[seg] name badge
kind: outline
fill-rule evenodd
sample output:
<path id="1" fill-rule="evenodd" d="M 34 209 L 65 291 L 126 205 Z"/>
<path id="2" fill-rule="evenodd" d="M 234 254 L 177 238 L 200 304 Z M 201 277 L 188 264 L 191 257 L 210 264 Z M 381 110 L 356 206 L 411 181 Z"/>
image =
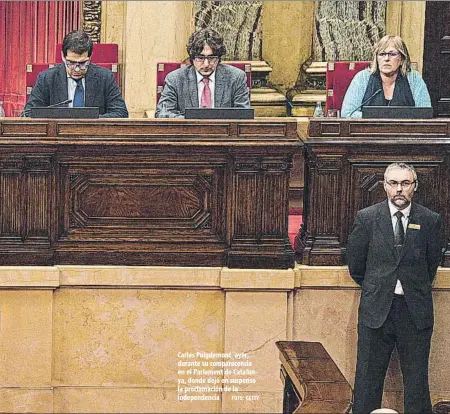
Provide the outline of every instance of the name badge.
<path id="1" fill-rule="evenodd" d="M 410 223 L 412 224 L 408 224 L 408 228 L 416 230 L 420 230 L 421 227 L 420 224 L 414 224 Z"/>

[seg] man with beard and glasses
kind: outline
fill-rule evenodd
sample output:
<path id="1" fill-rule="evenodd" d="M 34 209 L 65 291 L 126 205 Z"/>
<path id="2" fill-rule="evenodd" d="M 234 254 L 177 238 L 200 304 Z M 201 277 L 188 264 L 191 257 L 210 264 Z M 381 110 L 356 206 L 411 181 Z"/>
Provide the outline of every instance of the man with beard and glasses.
<path id="1" fill-rule="evenodd" d="M 51 105 L 57 105 L 62 102 L 70 100 L 69 107 L 99 107 L 100 118 L 128 118 L 128 112 L 119 88 L 114 78 L 114 74 L 109 70 L 91 63 L 90 59 L 93 51 L 93 43 L 88 34 L 81 31 L 72 31 L 65 36 L 62 45 L 62 55 L 63 63 L 40 73 L 24 110 L 24 116 L 30 116 L 32 107 L 43 107 Z"/>
<path id="2" fill-rule="evenodd" d="M 210 108 L 250 108 L 250 101 L 245 72 L 230 65 L 221 64 L 221 57 L 226 54 L 226 48 L 221 35 L 213 29 L 208 28 L 198 30 L 190 36 L 187 46 L 187 50 L 191 64 L 171 72 L 166 76 L 164 88 L 156 108 L 155 118 L 184 118 L 185 108 L 205 107 Z"/>
<path id="3" fill-rule="evenodd" d="M 432 283 L 441 260 L 440 230 L 441 226 L 441 215 L 411 201 L 418 185 L 416 172 L 412 166 L 402 163 L 393 163 L 387 167 L 384 176 L 384 184 L 387 200 L 359 211 L 348 241 L 347 252 L 349 270 L 352 278 L 362 287 L 358 320 L 358 341 L 353 413 L 358 414 L 368 413 L 381 407 L 384 382 L 392 351 L 397 346 L 403 377 L 404 391 L 404 412 L 409 414 L 416 413 L 431 413 L 431 405 L 428 380 L 428 366 L 433 323 Z"/>

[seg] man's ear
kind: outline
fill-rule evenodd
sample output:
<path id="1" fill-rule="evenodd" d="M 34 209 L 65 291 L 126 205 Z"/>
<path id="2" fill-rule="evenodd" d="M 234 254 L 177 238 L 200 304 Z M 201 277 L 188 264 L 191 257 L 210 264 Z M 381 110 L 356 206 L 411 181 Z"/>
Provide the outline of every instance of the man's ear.
<path id="1" fill-rule="evenodd" d="M 414 191 L 417 191 L 418 186 L 418 182 L 416 180 L 415 184 Z"/>

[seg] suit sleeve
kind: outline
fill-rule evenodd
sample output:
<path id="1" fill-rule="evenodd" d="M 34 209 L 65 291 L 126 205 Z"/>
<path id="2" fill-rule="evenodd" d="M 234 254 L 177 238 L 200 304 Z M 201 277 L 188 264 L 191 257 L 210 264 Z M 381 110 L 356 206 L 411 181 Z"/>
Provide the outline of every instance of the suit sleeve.
<path id="1" fill-rule="evenodd" d="M 440 215 L 437 215 L 430 235 L 429 242 L 427 246 L 427 253 L 426 258 L 428 266 L 429 277 L 431 282 L 433 282 L 436 275 L 437 269 L 441 263 L 442 257 L 442 248 L 440 240 L 442 219 Z"/>
<path id="2" fill-rule="evenodd" d="M 33 107 L 46 106 L 50 105 L 50 91 L 48 85 L 47 76 L 46 78 L 47 73 L 45 71 L 38 74 L 36 83 L 24 108 L 23 113 L 24 116 L 29 117 L 31 116 L 31 108 Z"/>
<path id="3" fill-rule="evenodd" d="M 244 71 L 240 70 L 238 75 L 235 81 L 235 89 L 233 95 L 233 107 L 242 108 L 250 108 L 250 104 L 249 91 L 247 85 L 247 77 Z"/>
<path id="4" fill-rule="evenodd" d="M 176 85 L 176 77 L 172 74 L 174 73 L 170 73 L 166 76 L 164 88 L 157 105 L 155 113 L 155 118 L 184 118 L 183 114 L 179 111 L 178 100 L 178 93 Z"/>
<path id="5" fill-rule="evenodd" d="M 369 239 L 368 230 L 360 214 L 358 213 L 351 233 L 349 236 L 347 247 L 347 256 L 349 271 L 352 278 L 357 284 L 361 285 L 365 276 L 366 266 L 366 262 L 368 253 Z"/>
<path id="6" fill-rule="evenodd" d="M 106 75 L 105 81 L 105 113 L 100 115 L 100 118 L 128 118 L 128 113 L 126 105 L 122 97 L 121 92 L 114 78 L 114 74 L 111 72 Z"/>

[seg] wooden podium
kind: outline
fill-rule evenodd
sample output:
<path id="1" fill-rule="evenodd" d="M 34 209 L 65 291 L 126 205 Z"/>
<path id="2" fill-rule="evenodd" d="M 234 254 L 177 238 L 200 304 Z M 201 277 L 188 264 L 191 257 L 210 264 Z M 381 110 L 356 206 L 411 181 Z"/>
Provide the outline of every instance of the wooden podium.
<path id="1" fill-rule="evenodd" d="M 0 224 L 0 265 L 106 264 L 115 265 L 223 266 L 249 268 L 288 268 L 294 266 L 294 256 L 288 238 L 288 185 L 293 155 L 302 149 L 295 121 L 284 120 L 217 121 L 153 120 L 38 120 L 5 118 L 0 121 L 0 183 L 1 187 Z"/>
<path id="2" fill-rule="evenodd" d="M 442 244 L 445 249 L 443 266 L 450 267 L 450 210 L 449 206 L 450 192 L 450 119 L 414 120 L 382 120 L 322 118 L 310 121 L 308 138 L 305 142 L 306 152 L 305 207 L 304 226 L 302 233 L 305 247 L 303 251 L 303 263 L 309 265 L 345 265 L 345 248 L 348 236 L 358 210 L 385 199 L 383 185 L 385 168 L 392 162 L 405 162 L 413 164 L 418 174 L 418 189 L 414 197 L 415 201 L 441 214 L 443 219 Z"/>

